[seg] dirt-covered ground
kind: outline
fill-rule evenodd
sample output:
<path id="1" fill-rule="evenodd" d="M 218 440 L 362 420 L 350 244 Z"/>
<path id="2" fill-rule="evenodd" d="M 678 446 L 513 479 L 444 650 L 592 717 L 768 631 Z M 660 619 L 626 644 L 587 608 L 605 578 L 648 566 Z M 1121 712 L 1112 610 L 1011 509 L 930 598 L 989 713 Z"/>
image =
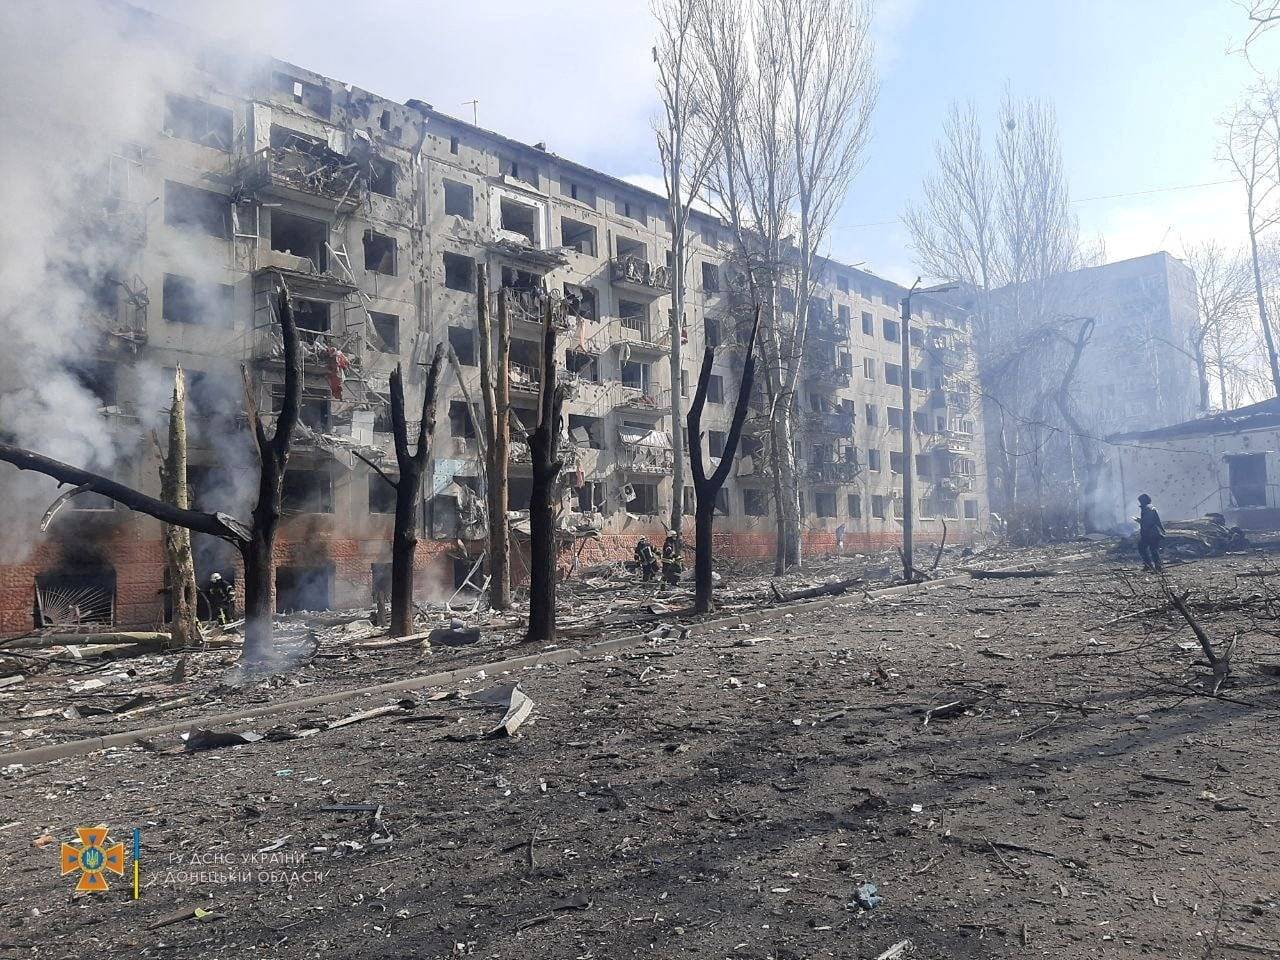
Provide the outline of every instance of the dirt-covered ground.
<path id="1" fill-rule="evenodd" d="M 326 731 L 323 722 L 394 702 L 395 696 L 370 697 L 270 718 L 281 739 L 195 752 L 163 752 L 179 739 L 4 771 L 0 784 L 0 955 L 21 957 L 144 956 L 154 957 L 875 958 L 909 939 L 901 957 L 1280 957 L 1276 764 L 1280 693 L 1266 667 L 1280 658 L 1269 598 L 1277 564 L 1269 548 L 1170 567 L 1170 583 L 1190 592 L 1191 609 L 1215 642 L 1236 636 L 1232 679 L 1216 698 L 1201 692 L 1200 649 L 1184 620 L 1160 609 L 1159 582 L 1085 544 L 1051 578 L 949 581 L 874 598 L 857 593 L 740 627 L 732 622 L 568 665 L 550 664 L 456 685 L 466 696 L 435 700 L 427 689 L 397 711 Z M 72 895 L 74 877 L 59 876 L 59 844 L 97 822 L 126 844 L 141 829 L 141 898 L 131 901 L 127 871 L 106 893 Z M 502 717 L 471 696 L 517 678 L 535 710 L 513 738 L 481 739 Z M 351 687 L 389 678 L 351 671 Z"/>

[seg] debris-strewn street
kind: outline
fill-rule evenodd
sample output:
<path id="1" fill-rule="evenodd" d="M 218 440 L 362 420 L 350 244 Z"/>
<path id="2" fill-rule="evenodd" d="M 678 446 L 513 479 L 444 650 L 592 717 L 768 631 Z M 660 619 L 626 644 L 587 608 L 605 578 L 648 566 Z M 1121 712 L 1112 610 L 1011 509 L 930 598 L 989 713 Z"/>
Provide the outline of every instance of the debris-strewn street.
<path id="1" fill-rule="evenodd" d="M 7 957 L 83 957 L 87 947 L 129 955 L 440 957 L 1150 957 L 1265 956 L 1280 954 L 1274 867 L 1277 643 L 1271 631 L 1273 544 L 1170 567 L 1169 581 L 1215 644 L 1237 636 L 1230 679 L 1216 698 L 1203 694 L 1200 647 L 1185 621 L 1162 600 L 1158 580 L 1108 556 L 1107 544 L 1078 543 L 1021 564 L 1057 574 L 976 580 L 965 575 L 874 597 L 856 593 L 714 622 L 571 664 L 550 663 L 439 687 L 338 702 L 227 728 L 185 749 L 179 737 L 3 772 L 4 903 L 0 948 Z M 59 876 L 59 845 L 101 822 L 126 846 L 140 829 L 140 899 L 131 901 L 131 877 L 113 877 L 108 894 L 73 895 L 74 876 Z M 412 675 L 402 662 L 393 677 L 368 659 L 363 684 Z M 531 652 L 508 645 L 490 659 Z M 280 692 L 260 684 L 261 701 Z"/>

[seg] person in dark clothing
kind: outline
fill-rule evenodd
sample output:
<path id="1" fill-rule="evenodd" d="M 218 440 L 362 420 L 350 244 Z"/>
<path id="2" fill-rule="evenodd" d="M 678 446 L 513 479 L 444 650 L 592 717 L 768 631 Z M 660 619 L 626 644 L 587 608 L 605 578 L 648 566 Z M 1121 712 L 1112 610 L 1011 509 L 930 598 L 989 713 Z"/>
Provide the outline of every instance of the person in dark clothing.
<path id="1" fill-rule="evenodd" d="M 1165 533 L 1159 514 L 1151 505 L 1153 499 L 1146 493 L 1139 495 L 1140 516 L 1136 519 L 1139 525 L 1138 550 L 1145 570 L 1159 572 L 1163 570 L 1159 553 L 1160 543 Z"/>
<path id="2" fill-rule="evenodd" d="M 634 560 L 642 576 L 642 580 L 646 582 L 653 580 L 658 574 L 659 564 L 656 552 L 646 537 L 641 536 L 634 549 Z"/>
<path id="3" fill-rule="evenodd" d="M 235 592 L 235 587 L 218 573 L 212 573 L 206 593 L 210 604 L 213 619 L 224 625 L 234 618 Z"/>
<path id="4" fill-rule="evenodd" d="M 662 577 L 664 582 L 671 585 L 678 585 L 683 569 L 681 545 L 678 535 L 673 531 L 669 531 L 663 545 L 662 552 Z"/>

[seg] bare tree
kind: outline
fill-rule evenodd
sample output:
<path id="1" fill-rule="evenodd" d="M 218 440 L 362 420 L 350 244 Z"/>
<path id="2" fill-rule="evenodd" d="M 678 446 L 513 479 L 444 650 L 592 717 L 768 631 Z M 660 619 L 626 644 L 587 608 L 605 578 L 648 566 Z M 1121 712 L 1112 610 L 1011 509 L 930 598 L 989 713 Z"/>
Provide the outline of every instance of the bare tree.
<path id="1" fill-rule="evenodd" d="M 970 293 L 985 415 L 994 504 L 1014 525 L 1027 525 L 1032 539 L 1041 537 L 1045 528 L 1043 509 L 1051 486 L 1061 482 L 1063 491 L 1079 494 L 1071 429 L 1062 423 L 1061 372 L 1070 364 L 1076 340 L 1061 334 L 1062 323 L 1082 310 L 1079 294 L 1063 278 L 1082 263 L 1077 222 L 1072 214 L 1053 112 L 1046 104 L 1017 100 L 1007 91 L 999 110 L 997 133 L 988 149 L 974 106 L 953 105 L 935 149 L 936 169 L 924 182 L 922 202 L 907 209 L 906 222 L 922 272 L 933 279 L 957 282 Z M 1092 424 L 1080 431 L 1093 436 Z M 1072 514 L 1082 515 L 1078 503 Z"/>
<path id="2" fill-rule="evenodd" d="M 671 439 L 673 458 L 670 528 L 680 536 L 683 530 L 684 448 L 680 432 L 683 419 L 681 382 L 683 378 L 682 349 L 687 278 L 691 265 L 688 227 L 692 205 L 703 190 L 719 147 L 721 118 L 696 37 L 697 23 L 706 21 L 706 0 L 654 0 L 652 9 L 660 34 L 653 50 L 662 114 L 653 124 L 664 178 L 672 240 L 670 335 Z"/>
<path id="3" fill-rule="evenodd" d="M 747 6 L 728 0 L 709 0 L 706 15 L 699 23 L 698 37 L 723 126 L 720 147 L 708 179 L 707 199 L 730 225 L 744 261 L 745 289 L 749 303 L 761 305 L 761 350 L 770 409 L 770 433 L 778 527 L 777 570 L 801 562 L 799 492 L 793 448 L 795 398 L 813 298 L 822 280 L 822 251 L 835 218 L 864 157 L 877 90 L 873 67 L 869 7 L 857 0 L 755 0 Z"/>
<path id="4" fill-rule="evenodd" d="M 1280 131 L 1280 92 L 1268 81 L 1260 81 L 1224 122 L 1222 145 L 1224 158 L 1233 169 L 1243 188 L 1246 220 L 1259 326 L 1266 346 L 1274 392 L 1280 396 L 1280 360 L 1267 308 L 1261 259 L 1262 234 L 1280 220 Z"/>
<path id="5" fill-rule="evenodd" d="M 283 397 L 273 432 L 269 437 L 256 408 L 248 373 L 244 371 L 246 408 L 261 463 L 258 497 L 249 526 L 229 515 L 181 508 L 100 475 L 0 441 L 0 460 L 50 476 L 58 481 L 101 494 L 130 509 L 147 514 L 163 522 L 227 540 L 239 548 L 245 569 L 244 599 L 245 625 L 244 661 L 251 666 L 260 666 L 270 661 L 274 599 L 274 541 L 281 510 L 283 479 L 293 433 L 298 421 L 302 376 L 301 356 L 289 292 L 281 280 L 277 301 L 282 336 L 285 379 Z"/>
<path id="6" fill-rule="evenodd" d="M 1252 43 L 1280 23 L 1280 0 L 1238 0 L 1237 5 L 1244 10 L 1250 25 L 1250 30 L 1242 42 L 1240 51 L 1248 57 Z"/>
<path id="7" fill-rule="evenodd" d="M 198 619 L 198 598 L 190 531 L 179 524 L 165 524 L 164 535 L 169 594 L 171 602 L 171 626 L 173 643 L 177 646 L 188 646 L 201 641 Z M 185 375 L 179 364 L 175 372 L 166 448 L 161 450 L 158 438 L 154 441 L 161 455 L 159 467 L 162 499 L 180 509 L 189 509 L 185 399 Z"/>
<path id="8" fill-rule="evenodd" d="M 1230 250 L 1213 240 L 1186 247 L 1184 257 L 1195 273 L 1197 281 L 1197 321 L 1189 335 L 1188 349 L 1196 361 L 1201 395 L 1201 409 L 1209 410 L 1214 404 L 1213 394 L 1216 388 L 1218 410 L 1232 409 L 1243 392 L 1243 384 L 1250 377 L 1249 360 L 1259 345 L 1248 320 L 1253 297 L 1251 272 L 1248 260 L 1242 253 Z"/>
<path id="9" fill-rule="evenodd" d="M 702 449 L 701 415 L 705 404 L 714 358 L 713 347 L 705 348 L 697 386 L 687 419 L 690 442 L 691 469 L 696 497 L 695 514 L 695 612 L 708 613 L 712 608 L 713 523 L 716 499 L 726 480 L 735 458 L 743 426 L 748 412 L 756 365 L 755 345 L 760 323 L 760 311 L 757 307 L 747 344 L 735 409 L 718 465 L 709 477 L 705 472 Z"/>

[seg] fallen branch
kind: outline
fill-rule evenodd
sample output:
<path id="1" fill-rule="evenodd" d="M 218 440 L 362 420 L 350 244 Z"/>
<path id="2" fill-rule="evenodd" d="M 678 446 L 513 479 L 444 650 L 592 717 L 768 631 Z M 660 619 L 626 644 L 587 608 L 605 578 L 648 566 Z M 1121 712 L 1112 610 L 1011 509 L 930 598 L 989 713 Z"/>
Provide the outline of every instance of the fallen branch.
<path id="1" fill-rule="evenodd" d="M 1207 634 L 1189 610 L 1186 603 L 1187 593 L 1179 596 L 1166 586 L 1164 589 L 1170 603 L 1185 619 L 1199 642 L 1212 671 L 1212 682 L 1208 692 L 1215 697 L 1231 672 L 1230 661 L 1235 639 L 1228 641 L 1221 656 L 1217 654 Z"/>
<path id="2" fill-rule="evenodd" d="M 818 586 L 785 593 L 778 589 L 775 583 L 771 581 L 770 585 L 776 600 L 780 603 L 785 603 L 825 596 L 844 594 L 849 588 L 864 583 L 864 579 L 861 575 L 836 581 L 832 581 Z"/>
<path id="3" fill-rule="evenodd" d="M 167 648 L 172 642 L 170 633 L 160 632 L 110 632 L 108 633 L 86 633 L 82 634 L 66 633 L 31 635 L 0 641 L 0 645 L 8 649 L 40 649 L 53 647 L 127 644 L 138 645 L 159 649 Z"/>

